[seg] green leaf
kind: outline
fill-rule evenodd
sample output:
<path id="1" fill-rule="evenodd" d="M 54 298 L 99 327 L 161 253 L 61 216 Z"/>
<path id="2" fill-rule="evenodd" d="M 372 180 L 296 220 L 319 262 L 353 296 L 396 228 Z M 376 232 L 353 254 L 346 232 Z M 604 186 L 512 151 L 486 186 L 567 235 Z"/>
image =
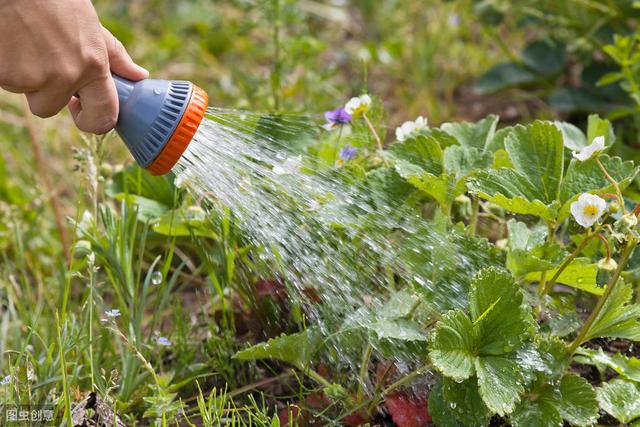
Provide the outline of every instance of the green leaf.
<path id="1" fill-rule="evenodd" d="M 415 169 L 410 169 L 403 164 L 402 166 L 396 165 L 398 173 L 416 188 L 427 194 L 437 201 L 442 206 L 449 206 L 457 196 L 463 194 L 465 190 L 464 181 L 457 181 L 454 176 L 448 175 L 444 175 L 436 176 L 426 173 L 419 175 L 415 173 Z"/>
<path id="2" fill-rule="evenodd" d="M 561 132 L 550 122 L 536 121 L 527 127 L 516 126 L 505 140 L 505 147 L 510 156 L 516 170 L 522 174 L 533 186 L 539 189 L 534 197 L 541 200 L 547 204 L 557 200 L 559 188 L 563 173 L 563 141 Z"/>
<path id="3" fill-rule="evenodd" d="M 591 114 L 588 118 L 587 136 L 587 140 L 589 144 L 598 136 L 605 136 L 605 147 L 611 147 L 615 142 L 615 133 L 610 121 L 609 120 L 600 118 L 597 114 Z"/>
<path id="4" fill-rule="evenodd" d="M 219 239 L 219 237 L 212 229 L 209 223 L 205 220 L 192 218 L 188 212 L 183 209 L 177 209 L 175 210 L 167 211 L 154 221 L 153 226 L 153 231 L 164 236 L 181 237 L 206 237 L 214 239 Z"/>
<path id="5" fill-rule="evenodd" d="M 577 151 L 589 145 L 587 141 L 586 137 L 583 132 L 579 128 L 572 124 L 567 122 L 553 121 L 554 125 L 562 132 L 563 138 L 563 143 L 565 147 L 573 151 Z"/>
<path id="6" fill-rule="evenodd" d="M 598 406 L 595 391 L 586 379 L 576 375 L 566 375 L 561 379 L 560 387 L 561 399 L 558 400 L 556 405 L 563 418 L 574 425 L 585 426 L 595 424 L 598 417 Z"/>
<path id="7" fill-rule="evenodd" d="M 563 182 L 560 195 L 560 201 L 565 202 L 585 192 L 603 193 L 612 191 L 613 187 L 597 164 L 594 158 L 583 162 L 573 159 L 570 164 Z M 614 180 L 623 188 L 624 188 L 634 179 L 638 172 L 638 168 L 634 166 L 633 161 L 624 161 L 619 157 L 611 157 L 607 155 L 600 155 L 599 160 Z"/>
<path id="8" fill-rule="evenodd" d="M 434 385 L 429 394 L 428 405 L 428 409 L 434 423 L 439 427 L 464 427 L 465 425 L 457 419 L 457 414 L 453 412 L 450 401 L 446 400 L 443 394 L 443 379 Z"/>
<path id="9" fill-rule="evenodd" d="M 607 299 L 600 313 L 588 331 L 583 341 L 585 342 L 597 337 L 608 337 L 626 339 L 636 341 L 640 341 L 640 304 L 635 304 L 631 303 L 633 296 L 633 290 L 632 286 L 621 279 L 620 280 Z"/>
<path id="10" fill-rule="evenodd" d="M 120 193 L 136 195 L 144 197 L 162 204 L 170 208 L 176 208 L 180 199 L 176 196 L 178 192 L 174 184 L 171 175 L 167 175 L 160 177 L 153 176 L 146 170 L 140 167 L 136 163 L 115 174 L 111 182 L 106 189 L 107 194 L 113 197 Z"/>
<path id="11" fill-rule="evenodd" d="M 584 258 L 576 258 L 565 268 L 555 282 L 563 284 L 600 296 L 604 293 L 604 288 L 598 286 L 597 281 L 598 268 L 597 264 L 593 264 L 590 259 Z M 540 281 L 542 272 L 531 272 L 524 277 L 530 281 Z M 548 270 L 546 274 L 548 279 L 554 276 L 558 268 L 553 268 Z"/>
<path id="12" fill-rule="evenodd" d="M 546 240 L 547 232 L 546 228 L 542 226 L 534 228 L 530 230 L 527 225 L 514 219 L 510 219 L 507 224 L 509 232 L 509 251 L 507 255 L 506 266 L 515 277 L 521 277 L 531 272 L 537 272 L 551 270 L 561 262 L 565 255 L 563 248 L 557 244 L 548 243 Z"/>
<path id="13" fill-rule="evenodd" d="M 322 337 L 318 331 L 312 327 L 302 332 L 289 335 L 282 335 L 238 352 L 233 357 L 242 360 L 276 359 L 289 363 L 301 368 L 309 364 L 314 358 L 322 343 Z"/>
<path id="14" fill-rule="evenodd" d="M 490 171 L 483 171 L 469 179 L 468 186 L 470 191 L 514 213 L 534 215 L 550 221 L 555 220 L 558 213 L 559 204 L 558 200 L 559 188 L 563 173 L 563 136 L 556 126 L 548 122 L 537 121 L 526 127 L 517 126 L 509 133 L 504 142 L 514 169 L 503 168 Z"/>
<path id="15" fill-rule="evenodd" d="M 493 169 L 508 168 L 513 168 L 513 165 L 506 150 L 500 148 L 495 151 L 494 154 L 493 162 L 491 166 Z"/>
<path id="16" fill-rule="evenodd" d="M 480 152 L 485 152 L 493 139 L 495 134 L 495 130 L 499 119 L 498 116 L 490 115 L 476 123 L 463 122 L 459 123 L 445 123 L 439 128 L 456 138 L 461 145 L 468 148 L 474 148 Z"/>
<path id="17" fill-rule="evenodd" d="M 490 268 L 480 272 L 475 278 L 471 285 L 469 300 L 469 310 L 477 332 L 479 355 L 501 355 L 516 350 L 527 337 L 528 320 L 529 314 L 522 306 L 523 295 L 509 273 L 494 268 Z"/>
<path id="18" fill-rule="evenodd" d="M 637 384 L 619 379 L 615 379 L 599 387 L 596 391 L 597 399 L 600 407 L 619 421 L 624 424 L 628 423 L 640 417 L 640 390 Z"/>
<path id="19" fill-rule="evenodd" d="M 430 341 L 430 357 L 434 365 L 445 375 L 459 381 L 469 378 L 474 372 L 474 358 L 473 354 L 475 339 L 472 323 L 465 313 L 460 310 L 452 310 L 445 314 L 442 318 L 436 325 L 431 334 Z"/>
<path id="20" fill-rule="evenodd" d="M 455 416 L 460 421 L 466 425 L 485 425 L 489 421 L 491 414 L 488 409 L 479 393 L 478 389 L 477 378 L 472 378 L 460 383 L 445 377 L 442 382 L 443 389 L 442 389 L 444 401 L 449 403 L 450 410 Z"/>
<path id="21" fill-rule="evenodd" d="M 565 375 L 556 387 L 546 379 L 539 379 L 517 406 L 510 418 L 514 427 L 525 426 L 540 426 L 559 427 L 563 425 L 563 419 L 575 425 L 586 426 L 594 424 L 598 416 L 598 406 L 596 401 L 595 392 L 589 383 L 584 379 L 576 375 Z"/>
<path id="22" fill-rule="evenodd" d="M 574 360 L 579 363 L 592 365 L 597 367 L 599 371 L 604 372 L 606 368 L 612 369 L 622 377 L 626 379 L 640 383 L 640 359 L 633 357 L 627 357 L 619 353 L 613 355 L 606 353 L 600 348 L 596 350 L 582 347 L 580 347 L 575 351 Z"/>
<path id="23" fill-rule="evenodd" d="M 508 233 L 509 237 L 508 244 L 510 251 L 522 250 L 523 251 L 530 251 L 537 247 L 542 245 L 546 242 L 547 234 L 547 228 L 540 226 L 530 228 L 526 224 L 515 219 L 510 219 L 507 223 Z"/>
<path id="24" fill-rule="evenodd" d="M 511 424 L 515 427 L 563 427 L 563 419 L 556 407 L 556 400 L 553 391 L 550 387 L 546 387 L 540 392 L 536 393 L 535 399 L 525 398 L 520 402 L 513 412 L 510 417 Z"/>
<path id="25" fill-rule="evenodd" d="M 520 394 L 525 391 L 522 383 L 521 370 L 520 366 L 514 361 L 504 357 L 498 357 L 490 356 L 476 359 L 475 366 L 477 373 L 480 393 L 485 403 L 490 410 L 501 415 L 508 414 L 512 412 L 516 404 L 520 399 Z"/>
<path id="26" fill-rule="evenodd" d="M 151 222 L 161 217 L 169 208 L 168 206 L 154 200 L 141 196 L 130 194 L 121 193 L 114 196 L 116 200 L 125 200 L 127 204 L 135 205 L 138 219 L 143 222 Z"/>
<path id="27" fill-rule="evenodd" d="M 427 338 L 422 328 L 415 322 L 404 319 L 381 319 L 370 325 L 370 329 L 374 331 L 379 338 L 394 339 L 404 341 L 425 341 Z"/>
<path id="28" fill-rule="evenodd" d="M 416 191 L 414 187 L 406 182 L 393 168 L 380 167 L 375 169 L 368 174 L 365 182 L 367 191 L 371 200 L 371 203 L 375 206 L 400 206 Z"/>
<path id="29" fill-rule="evenodd" d="M 418 167 L 422 170 L 415 174 L 421 175 L 425 172 L 434 175 L 440 175 L 443 170 L 442 160 L 443 156 L 443 152 L 437 139 L 431 136 L 420 135 L 418 137 L 409 139 L 403 142 L 397 142 L 391 145 L 390 149 L 385 152 L 387 156 L 392 160 L 401 160 Z"/>
<path id="30" fill-rule="evenodd" d="M 559 204 L 555 202 L 548 205 L 540 200 L 543 196 L 535 186 L 519 173 L 512 169 L 501 168 L 497 170 L 487 171 L 482 171 L 468 180 L 467 185 L 470 191 L 489 201 L 514 213 L 537 216 L 547 220 L 554 220 L 558 212 Z"/>
<path id="31" fill-rule="evenodd" d="M 513 129 L 513 127 L 506 127 L 496 131 L 493 137 L 487 145 L 486 150 L 487 151 L 495 153 L 499 150 L 504 150 L 505 146 L 504 142 Z"/>
<path id="32" fill-rule="evenodd" d="M 492 154 L 488 152 L 481 152 L 476 148 L 465 146 L 452 146 L 445 149 L 443 156 L 444 169 L 447 173 L 455 176 L 457 180 L 462 179 L 477 170 L 490 167 L 492 163 Z"/>
<path id="33" fill-rule="evenodd" d="M 408 288 L 405 288 L 397 292 L 394 292 L 379 312 L 379 316 L 383 318 L 396 319 L 405 318 L 411 314 L 416 306 L 420 301 L 420 296 L 412 290 Z"/>

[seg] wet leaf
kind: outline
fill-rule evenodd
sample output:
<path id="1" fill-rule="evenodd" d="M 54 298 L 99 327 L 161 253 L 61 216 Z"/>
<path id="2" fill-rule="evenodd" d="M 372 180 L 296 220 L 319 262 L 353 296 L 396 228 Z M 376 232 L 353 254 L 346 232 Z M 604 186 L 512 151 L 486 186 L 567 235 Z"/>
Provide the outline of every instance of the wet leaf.
<path id="1" fill-rule="evenodd" d="M 585 426 L 595 424 L 598 417 L 598 407 L 596 399 L 596 394 L 593 388 L 586 379 L 576 375 L 565 375 L 560 384 L 560 392 L 561 396 L 556 405 L 560 413 L 564 419 L 573 424 L 579 426 Z"/>
<path id="2" fill-rule="evenodd" d="M 499 118 L 494 115 L 490 115 L 475 123 L 464 122 L 452 123 L 443 123 L 440 129 L 455 137 L 461 146 L 468 148 L 473 148 L 479 152 L 483 152 L 487 151 L 494 137 Z"/>
<path id="3" fill-rule="evenodd" d="M 605 303 L 600 313 L 586 334 L 583 343 L 597 337 L 607 337 L 627 339 L 635 341 L 640 341 L 640 304 L 631 303 L 633 296 L 633 289 L 631 285 L 621 280 L 612 291 Z"/>
<path id="4" fill-rule="evenodd" d="M 315 328 L 310 328 L 302 332 L 289 335 L 282 335 L 238 352 L 233 357 L 242 360 L 275 359 L 290 363 L 300 368 L 305 367 L 314 358 L 322 343 L 322 338 L 319 332 Z"/>
<path id="5" fill-rule="evenodd" d="M 627 381 L 619 379 L 615 379 L 596 389 L 597 398 L 599 406 L 622 423 L 626 424 L 640 417 L 640 390 L 637 384 Z"/>

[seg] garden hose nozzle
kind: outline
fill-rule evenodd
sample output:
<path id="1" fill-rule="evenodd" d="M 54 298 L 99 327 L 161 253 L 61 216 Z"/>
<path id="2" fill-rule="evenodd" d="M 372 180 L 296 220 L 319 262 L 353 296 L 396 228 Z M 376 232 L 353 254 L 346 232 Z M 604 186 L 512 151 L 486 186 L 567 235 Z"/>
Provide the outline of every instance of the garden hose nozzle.
<path id="1" fill-rule="evenodd" d="M 137 162 L 155 176 L 168 173 L 178 161 L 191 141 L 204 117 L 208 103 L 208 96 L 205 91 L 188 81 L 174 81 L 147 79 L 135 83 L 114 75 L 119 99 L 120 111 L 116 129 Z"/>

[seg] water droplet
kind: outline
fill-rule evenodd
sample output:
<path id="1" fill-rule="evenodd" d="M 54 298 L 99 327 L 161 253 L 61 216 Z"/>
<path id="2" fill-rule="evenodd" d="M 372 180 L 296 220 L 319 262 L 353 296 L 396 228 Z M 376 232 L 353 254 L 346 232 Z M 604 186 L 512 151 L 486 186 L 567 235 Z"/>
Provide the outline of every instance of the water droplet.
<path id="1" fill-rule="evenodd" d="M 159 285 L 161 284 L 163 280 L 163 276 L 161 272 L 160 271 L 156 271 L 152 274 L 151 279 L 151 283 L 154 285 Z"/>
<path id="2" fill-rule="evenodd" d="M 162 92 L 158 89 L 154 89 L 153 92 L 155 95 L 160 95 L 161 93 Z"/>

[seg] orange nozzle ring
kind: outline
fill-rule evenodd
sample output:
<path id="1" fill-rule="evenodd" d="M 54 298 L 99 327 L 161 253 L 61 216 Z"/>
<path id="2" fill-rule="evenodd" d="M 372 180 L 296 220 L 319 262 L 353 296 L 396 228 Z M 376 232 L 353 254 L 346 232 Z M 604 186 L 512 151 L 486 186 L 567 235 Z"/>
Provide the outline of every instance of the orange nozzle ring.
<path id="1" fill-rule="evenodd" d="M 204 117 L 208 104 L 208 96 L 206 92 L 194 84 L 189 102 L 181 120 L 166 145 L 156 159 L 148 166 L 147 170 L 153 175 L 157 176 L 166 174 L 173 168 L 184 152 L 193 138 L 198 128 Z"/>

